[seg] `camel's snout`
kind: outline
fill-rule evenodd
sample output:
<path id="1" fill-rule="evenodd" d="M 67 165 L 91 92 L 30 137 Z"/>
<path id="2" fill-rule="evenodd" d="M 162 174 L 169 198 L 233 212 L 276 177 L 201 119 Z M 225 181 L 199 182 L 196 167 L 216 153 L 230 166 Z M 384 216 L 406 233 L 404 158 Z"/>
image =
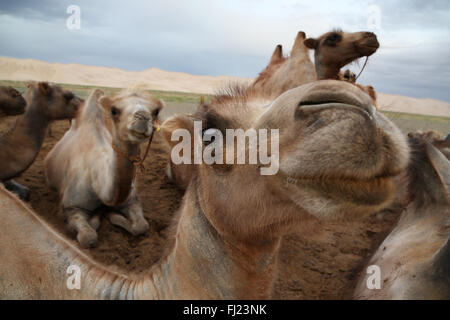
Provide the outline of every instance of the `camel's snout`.
<path id="1" fill-rule="evenodd" d="M 151 115 L 148 111 L 139 110 L 133 114 L 133 119 L 128 128 L 133 134 L 139 138 L 145 138 L 149 137 L 152 131 Z"/>
<path id="2" fill-rule="evenodd" d="M 376 52 L 379 47 L 380 46 L 376 35 L 372 32 L 363 32 L 361 39 L 361 40 L 356 43 L 360 53 L 365 56 L 369 56 Z"/>

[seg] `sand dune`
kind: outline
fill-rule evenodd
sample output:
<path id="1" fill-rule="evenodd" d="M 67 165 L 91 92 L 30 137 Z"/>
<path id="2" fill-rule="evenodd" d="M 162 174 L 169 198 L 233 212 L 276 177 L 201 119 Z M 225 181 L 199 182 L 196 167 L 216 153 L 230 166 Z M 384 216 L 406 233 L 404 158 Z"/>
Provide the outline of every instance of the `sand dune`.
<path id="1" fill-rule="evenodd" d="M 34 80 L 94 86 L 115 87 L 127 87 L 139 85 L 143 85 L 149 89 L 201 93 L 209 94 L 214 92 L 222 86 L 231 82 L 249 82 L 253 79 L 227 76 L 201 76 L 178 72 L 169 72 L 154 68 L 138 72 L 122 70 L 117 68 L 112 68 L 71 64 L 49 63 L 37 60 L 0 57 L 0 80 L 6 80 L 23 81 Z M 418 114 L 450 117 L 450 103 L 432 99 L 419 99 L 398 95 L 378 93 L 378 103 L 381 110 Z"/>

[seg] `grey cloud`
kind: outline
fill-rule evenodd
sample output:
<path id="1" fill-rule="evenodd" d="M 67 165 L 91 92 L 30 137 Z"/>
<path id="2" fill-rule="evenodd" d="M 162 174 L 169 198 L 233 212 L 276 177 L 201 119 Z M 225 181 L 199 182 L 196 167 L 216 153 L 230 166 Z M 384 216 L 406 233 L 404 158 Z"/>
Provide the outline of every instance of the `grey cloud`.
<path id="1" fill-rule="evenodd" d="M 379 5 L 382 13 L 381 19 L 382 29 L 377 31 L 382 47 L 369 61 L 369 65 L 360 78 L 361 83 L 371 84 L 380 91 L 414 96 L 435 98 L 450 101 L 450 50 L 448 21 L 450 21 L 450 3 L 446 1 L 411 2 L 397 1 L 349 1 L 347 5 L 330 1 L 311 3 L 245 1 L 229 3 L 200 0 L 185 2 L 172 0 L 158 1 L 130 1 L 123 2 L 78 0 L 58 1 L 45 0 L 39 1 L 0 2 L 0 55 L 24 58 L 33 58 L 51 62 L 78 63 L 122 68 L 132 70 L 140 70 L 155 67 L 171 71 L 177 71 L 208 75 L 229 75 L 254 77 L 264 68 L 275 45 L 281 43 L 288 52 L 298 30 L 305 30 L 309 36 L 317 36 L 333 27 L 341 27 L 347 31 L 365 30 L 367 17 L 366 9 L 371 4 Z M 65 29 L 66 9 L 69 4 L 77 4 L 81 7 L 82 30 L 73 32 Z M 359 71 L 358 66 L 350 66 L 355 71 Z"/>

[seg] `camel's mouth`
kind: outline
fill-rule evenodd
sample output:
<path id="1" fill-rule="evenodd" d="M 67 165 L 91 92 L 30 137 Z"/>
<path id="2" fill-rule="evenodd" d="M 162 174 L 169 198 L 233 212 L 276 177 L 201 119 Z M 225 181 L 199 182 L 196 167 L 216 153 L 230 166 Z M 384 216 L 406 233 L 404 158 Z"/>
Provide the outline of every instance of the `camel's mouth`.
<path id="1" fill-rule="evenodd" d="M 140 140 L 145 140 L 149 138 L 150 137 L 150 133 L 146 132 L 144 133 L 138 132 L 133 130 L 132 132 L 131 130 L 131 135 L 136 138 Z"/>

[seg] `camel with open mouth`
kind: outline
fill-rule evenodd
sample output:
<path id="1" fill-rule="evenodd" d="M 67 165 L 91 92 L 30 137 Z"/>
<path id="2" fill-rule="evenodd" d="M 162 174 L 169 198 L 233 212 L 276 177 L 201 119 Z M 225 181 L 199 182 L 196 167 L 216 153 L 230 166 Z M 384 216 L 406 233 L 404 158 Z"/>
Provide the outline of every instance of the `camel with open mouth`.
<path id="1" fill-rule="evenodd" d="M 409 197 L 409 203 L 392 232 L 388 235 L 369 261 L 360 278 L 354 294 L 356 299 L 450 299 L 450 163 L 446 156 L 440 151 L 450 148 L 450 139 L 436 139 L 436 134 L 422 133 L 410 133 L 408 137 L 411 150 L 411 159 L 406 174 Z M 379 274 L 367 274 L 369 266 L 375 266 L 379 268 Z M 379 279 L 375 280 L 376 275 Z"/>
<path id="2" fill-rule="evenodd" d="M 6 87 L 4 86 L 0 86 L 0 118 L 6 116 L 10 116 L 23 114 L 25 112 L 26 102 L 22 96 L 19 91 L 10 86 Z"/>
<path id="3" fill-rule="evenodd" d="M 1 298 L 38 298 L 181 299 L 257 299 L 270 298 L 274 280 L 277 274 L 277 259 L 282 236 L 295 231 L 307 231 L 311 223 L 321 219 L 350 219 L 377 211 L 389 205 L 395 186 L 392 178 L 407 168 L 409 149 L 406 140 L 395 125 L 372 108 L 370 98 L 355 86 L 342 81 L 327 80 L 310 83 L 286 92 L 275 100 L 262 100 L 260 95 L 245 89 L 231 89 L 225 94 L 216 96 L 209 105 L 203 107 L 195 116 L 209 135 L 221 135 L 227 129 L 279 130 L 279 172 L 274 175 L 261 175 L 260 170 L 266 164 L 208 164 L 204 162 L 197 165 L 173 225 L 173 240 L 168 247 L 166 255 L 146 273 L 138 276 L 116 272 L 96 263 L 57 234 L 21 202 L 5 190 L 0 190 L 0 206 L 8 209 L 9 214 L 0 216 L 0 294 Z M 203 133 L 195 131 L 194 118 L 178 115 L 167 120 L 163 126 L 165 131 L 185 130 L 205 142 L 201 146 L 203 153 L 212 143 L 201 138 Z M 66 285 L 67 269 L 71 265 L 78 266 L 80 271 L 80 290 L 69 290 Z M 227 153 L 226 146 L 215 148 L 216 157 Z M 271 153 L 277 151 L 269 147 Z"/>
<path id="4" fill-rule="evenodd" d="M 70 129 L 48 154 L 45 160 L 45 169 L 48 185 L 59 191 L 61 197 L 62 215 L 67 221 L 68 228 L 75 233 L 79 242 L 82 247 L 91 247 L 97 244 L 97 229 L 100 224 L 100 217 L 95 211 L 103 207 L 109 212 L 108 217 L 111 222 L 125 229 L 134 235 L 139 235 L 148 231 L 148 223 L 144 218 L 141 204 L 137 194 L 135 184 L 136 166 L 143 161 L 140 157 L 140 146 L 154 134 L 154 124 L 162 107 L 162 102 L 152 98 L 149 94 L 139 91 L 125 92 L 111 98 L 104 95 L 102 91 L 96 89 L 89 97 L 84 107 L 76 118 Z"/>
<path id="5" fill-rule="evenodd" d="M 25 114 L 19 116 L 12 129 L 0 138 L 0 181 L 5 184 L 6 188 L 16 193 L 23 199 L 27 200 L 30 195 L 29 189 L 23 186 L 10 179 L 17 177 L 29 168 L 37 157 L 43 143 L 47 129 L 50 123 L 55 120 L 69 119 L 73 118 L 83 101 L 77 97 L 70 91 L 64 89 L 58 86 L 42 82 L 36 83 L 34 82 L 29 84 L 25 95 L 25 99 L 27 103 Z"/>

